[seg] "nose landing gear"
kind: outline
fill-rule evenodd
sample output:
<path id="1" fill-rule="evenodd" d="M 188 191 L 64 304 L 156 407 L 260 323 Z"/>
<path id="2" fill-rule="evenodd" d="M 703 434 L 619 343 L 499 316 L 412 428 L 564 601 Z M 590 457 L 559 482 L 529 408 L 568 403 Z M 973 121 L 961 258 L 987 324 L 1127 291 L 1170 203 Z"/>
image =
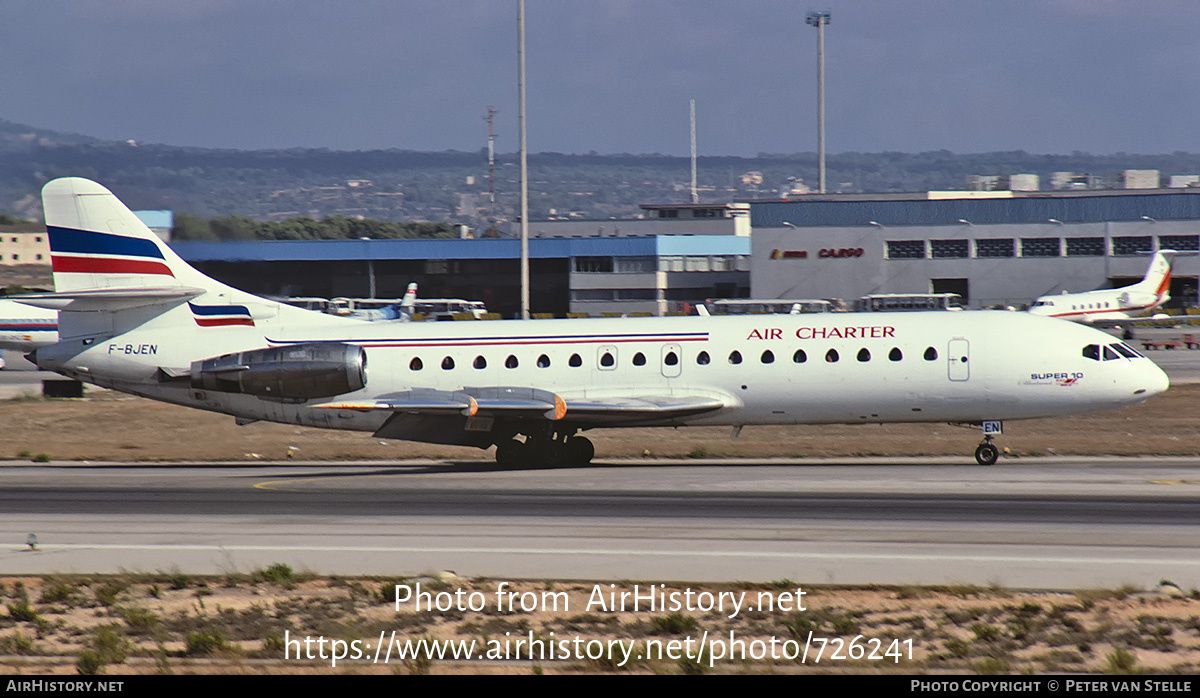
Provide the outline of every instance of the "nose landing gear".
<path id="1" fill-rule="evenodd" d="M 989 466 L 994 464 L 998 459 L 999 452 L 996 446 L 991 443 L 991 437 L 985 437 L 986 441 L 980 444 L 975 451 L 975 459 L 981 465 Z"/>
<path id="2" fill-rule="evenodd" d="M 984 442 L 979 445 L 975 451 L 975 458 L 978 464 L 988 466 L 995 464 L 998 459 L 999 454 L 999 450 L 992 442 L 993 438 L 1002 433 L 1002 422 L 998 421 L 985 421 L 982 423 L 984 438 Z"/>

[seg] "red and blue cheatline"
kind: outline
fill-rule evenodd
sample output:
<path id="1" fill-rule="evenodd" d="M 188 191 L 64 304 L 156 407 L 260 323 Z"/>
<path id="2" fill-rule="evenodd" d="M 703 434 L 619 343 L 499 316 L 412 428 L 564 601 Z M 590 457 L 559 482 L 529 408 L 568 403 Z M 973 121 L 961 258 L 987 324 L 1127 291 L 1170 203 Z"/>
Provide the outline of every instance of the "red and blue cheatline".
<path id="1" fill-rule="evenodd" d="M 153 241 L 119 235 L 52 226 L 48 226 L 53 272 L 60 273 L 138 274 L 175 276 L 166 263 L 162 252 Z"/>
<path id="2" fill-rule="evenodd" d="M 247 307 L 239 305 L 223 305 L 209 306 L 199 305 L 189 302 L 188 305 L 192 312 L 196 323 L 202 327 L 210 327 L 235 325 L 254 326 L 254 322 Z"/>

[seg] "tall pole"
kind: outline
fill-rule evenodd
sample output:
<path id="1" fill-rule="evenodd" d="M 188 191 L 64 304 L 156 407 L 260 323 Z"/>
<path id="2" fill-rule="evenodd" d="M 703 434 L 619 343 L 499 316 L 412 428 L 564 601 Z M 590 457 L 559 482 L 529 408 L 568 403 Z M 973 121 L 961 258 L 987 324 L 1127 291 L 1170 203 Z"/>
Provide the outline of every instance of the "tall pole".
<path id="1" fill-rule="evenodd" d="M 488 137 L 487 141 L 488 157 L 489 202 L 494 208 L 495 200 L 495 142 L 494 119 L 496 111 L 493 107 L 489 106 L 487 112 Z"/>
<path id="2" fill-rule="evenodd" d="M 824 83 L 825 67 L 824 40 L 824 29 L 830 20 L 830 11 L 808 13 L 806 20 L 807 24 L 817 27 L 818 33 L 818 74 L 817 78 L 818 88 L 818 145 L 819 191 L 823 194 L 827 192 L 826 179 L 825 107 L 825 87 Z"/>
<path id="3" fill-rule="evenodd" d="M 691 162 L 691 203 L 695 204 L 698 203 L 697 166 L 696 123 L 695 99 L 690 99 L 690 140 Z"/>
<path id="4" fill-rule="evenodd" d="M 528 194 L 527 142 L 526 129 L 526 98 L 525 75 L 526 70 L 525 51 L 525 0 L 518 0 L 519 115 L 520 180 L 521 260 L 521 319 L 530 319 L 530 271 L 529 267 Z"/>

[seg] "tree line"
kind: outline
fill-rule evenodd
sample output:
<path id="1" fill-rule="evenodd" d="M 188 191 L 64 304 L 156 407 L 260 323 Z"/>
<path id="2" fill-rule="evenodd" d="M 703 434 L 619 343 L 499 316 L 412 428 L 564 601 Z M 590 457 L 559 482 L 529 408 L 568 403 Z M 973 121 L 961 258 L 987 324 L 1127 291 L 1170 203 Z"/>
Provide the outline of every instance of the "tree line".
<path id="1" fill-rule="evenodd" d="M 391 222 L 333 216 L 321 219 L 299 217 L 278 221 L 260 221 L 241 216 L 226 216 L 206 220 L 187 213 L 176 213 L 172 230 L 172 240 L 203 241 L 316 240 L 446 238 L 455 237 L 454 225 L 443 222 Z"/>

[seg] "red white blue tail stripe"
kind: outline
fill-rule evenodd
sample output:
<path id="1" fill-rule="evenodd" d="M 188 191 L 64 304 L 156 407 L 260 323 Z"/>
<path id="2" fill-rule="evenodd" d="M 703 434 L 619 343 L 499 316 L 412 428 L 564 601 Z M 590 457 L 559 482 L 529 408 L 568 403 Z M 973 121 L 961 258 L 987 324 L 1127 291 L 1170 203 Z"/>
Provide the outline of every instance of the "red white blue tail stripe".
<path id="1" fill-rule="evenodd" d="M 188 305 L 193 314 L 196 324 L 202 327 L 231 326 L 235 325 L 250 326 L 256 326 L 247 306 L 237 305 L 225 305 L 209 306 L 199 305 L 189 302 Z"/>
<path id="2" fill-rule="evenodd" d="M 48 226 L 53 271 L 57 273 L 138 274 L 174 276 L 158 246 L 152 240 L 53 226 Z"/>

